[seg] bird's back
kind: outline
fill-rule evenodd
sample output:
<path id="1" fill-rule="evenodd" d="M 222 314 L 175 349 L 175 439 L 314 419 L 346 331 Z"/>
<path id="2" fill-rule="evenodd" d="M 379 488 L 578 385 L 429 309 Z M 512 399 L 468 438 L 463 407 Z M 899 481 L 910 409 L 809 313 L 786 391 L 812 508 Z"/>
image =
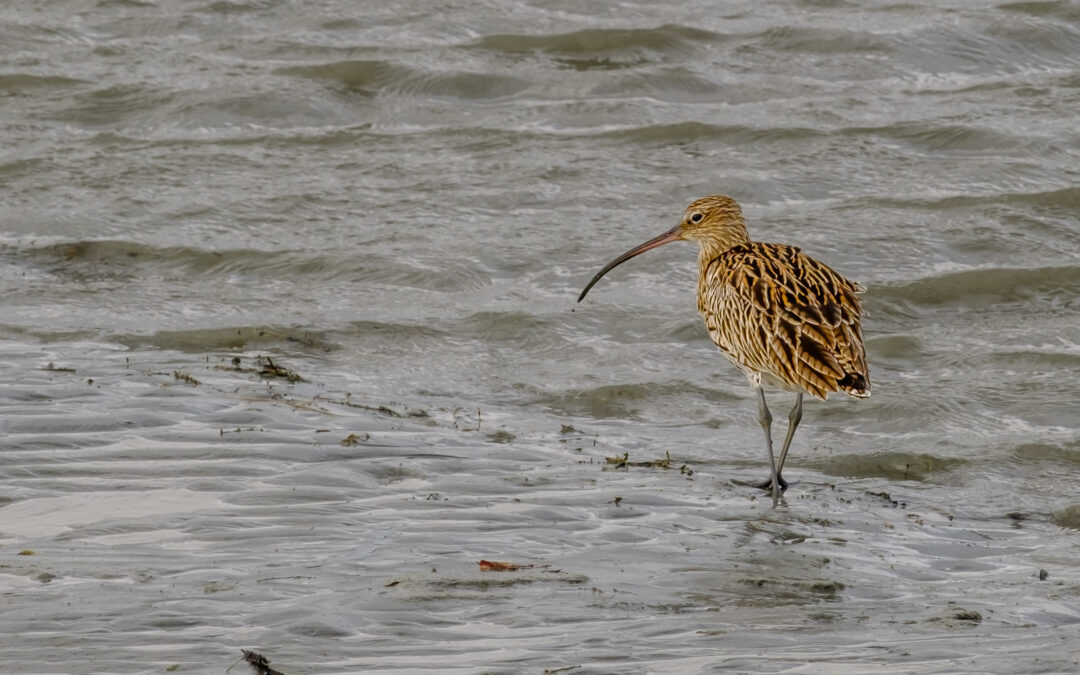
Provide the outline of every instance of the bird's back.
<path id="1" fill-rule="evenodd" d="M 842 391 L 856 397 L 870 396 L 870 385 L 861 330 L 861 305 L 858 295 L 863 289 L 820 262 L 802 253 L 798 248 L 785 245 L 751 242 L 734 246 L 701 265 L 699 280 L 698 305 L 714 343 L 755 382 L 766 381 L 825 400 L 830 392 Z"/>

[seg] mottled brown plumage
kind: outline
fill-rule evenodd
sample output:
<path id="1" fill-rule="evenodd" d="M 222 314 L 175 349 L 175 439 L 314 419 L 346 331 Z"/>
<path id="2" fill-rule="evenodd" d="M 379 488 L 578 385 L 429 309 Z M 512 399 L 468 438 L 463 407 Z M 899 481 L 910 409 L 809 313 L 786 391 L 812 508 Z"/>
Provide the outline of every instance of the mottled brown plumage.
<path id="1" fill-rule="evenodd" d="M 751 242 L 730 248 L 708 262 L 699 277 L 698 306 L 714 343 L 757 384 L 763 379 L 789 390 L 800 391 L 825 400 L 830 392 L 843 391 L 856 397 L 869 394 L 860 327 L 859 288 L 826 266 L 801 252 L 798 248 L 784 245 Z"/>
<path id="2" fill-rule="evenodd" d="M 750 241 L 739 205 L 726 195 L 701 198 L 688 206 L 678 226 L 620 256 L 596 274 L 578 298 L 579 303 L 595 283 L 611 268 L 641 253 L 671 241 L 689 239 L 699 243 L 698 307 L 714 344 L 745 373 L 759 395 L 759 414 L 772 468 L 770 478 L 761 487 L 771 489 L 775 502 L 787 484 L 780 476 L 794 431 L 801 419 L 803 393 L 825 400 L 829 393 L 840 391 L 856 397 L 870 396 L 870 385 L 861 332 L 861 287 L 792 246 Z M 761 386 L 767 382 L 798 394 L 779 462 L 773 461 L 770 416 Z"/>

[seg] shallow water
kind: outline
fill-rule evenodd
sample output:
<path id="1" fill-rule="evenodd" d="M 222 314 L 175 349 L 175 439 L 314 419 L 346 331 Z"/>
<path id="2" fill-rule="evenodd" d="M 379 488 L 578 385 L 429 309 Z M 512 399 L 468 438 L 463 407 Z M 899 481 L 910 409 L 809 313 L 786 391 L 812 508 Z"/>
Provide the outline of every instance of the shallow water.
<path id="1" fill-rule="evenodd" d="M 251 648 L 284 672 L 716 672 L 955 673 L 1075 672 L 1078 667 L 1080 490 L 1070 478 L 1080 464 L 1080 162 L 1080 12 L 1069 2 L 912 4 L 821 2 L 726 3 L 480 3 L 68 2 L 0 7 L 0 180 L 6 200 L 0 218 L 0 661 L 10 673 L 218 673 Z M 688 201 L 717 192 L 740 200 L 756 239 L 796 244 L 867 287 L 865 329 L 874 397 L 808 403 L 785 476 L 794 482 L 781 505 L 734 483 L 766 476 L 752 391 L 711 344 L 694 309 L 694 248 L 670 245 L 618 268 L 575 307 L 580 288 L 611 257 L 672 226 Z M 480 559 L 538 565 L 513 572 L 481 571 Z M 790 396 L 769 399 L 781 430 Z"/>

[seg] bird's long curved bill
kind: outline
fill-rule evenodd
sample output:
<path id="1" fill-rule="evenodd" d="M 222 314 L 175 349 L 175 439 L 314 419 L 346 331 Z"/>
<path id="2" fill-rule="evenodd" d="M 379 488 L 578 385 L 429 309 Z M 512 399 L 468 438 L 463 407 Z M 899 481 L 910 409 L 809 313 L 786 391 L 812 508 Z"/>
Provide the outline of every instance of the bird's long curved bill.
<path id="1" fill-rule="evenodd" d="M 624 253 L 609 263 L 594 276 L 577 298 L 577 302 L 581 302 L 592 287 L 610 270 L 633 257 L 664 244 L 682 239 L 680 226 L 676 226 L 670 230 Z"/>

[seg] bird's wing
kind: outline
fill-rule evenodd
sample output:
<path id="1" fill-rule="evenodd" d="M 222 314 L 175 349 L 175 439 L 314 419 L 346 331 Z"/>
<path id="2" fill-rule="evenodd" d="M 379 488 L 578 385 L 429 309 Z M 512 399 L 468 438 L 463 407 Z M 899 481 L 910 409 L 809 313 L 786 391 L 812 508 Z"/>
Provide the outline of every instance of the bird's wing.
<path id="1" fill-rule="evenodd" d="M 768 374 L 794 388 L 824 400 L 830 392 L 843 391 L 854 396 L 869 396 L 869 380 L 861 332 L 861 306 L 858 294 L 864 289 L 794 247 L 773 244 L 751 243 L 730 248 L 712 261 L 704 271 L 700 307 L 714 341 L 734 360 L 748 370 Z"/>

